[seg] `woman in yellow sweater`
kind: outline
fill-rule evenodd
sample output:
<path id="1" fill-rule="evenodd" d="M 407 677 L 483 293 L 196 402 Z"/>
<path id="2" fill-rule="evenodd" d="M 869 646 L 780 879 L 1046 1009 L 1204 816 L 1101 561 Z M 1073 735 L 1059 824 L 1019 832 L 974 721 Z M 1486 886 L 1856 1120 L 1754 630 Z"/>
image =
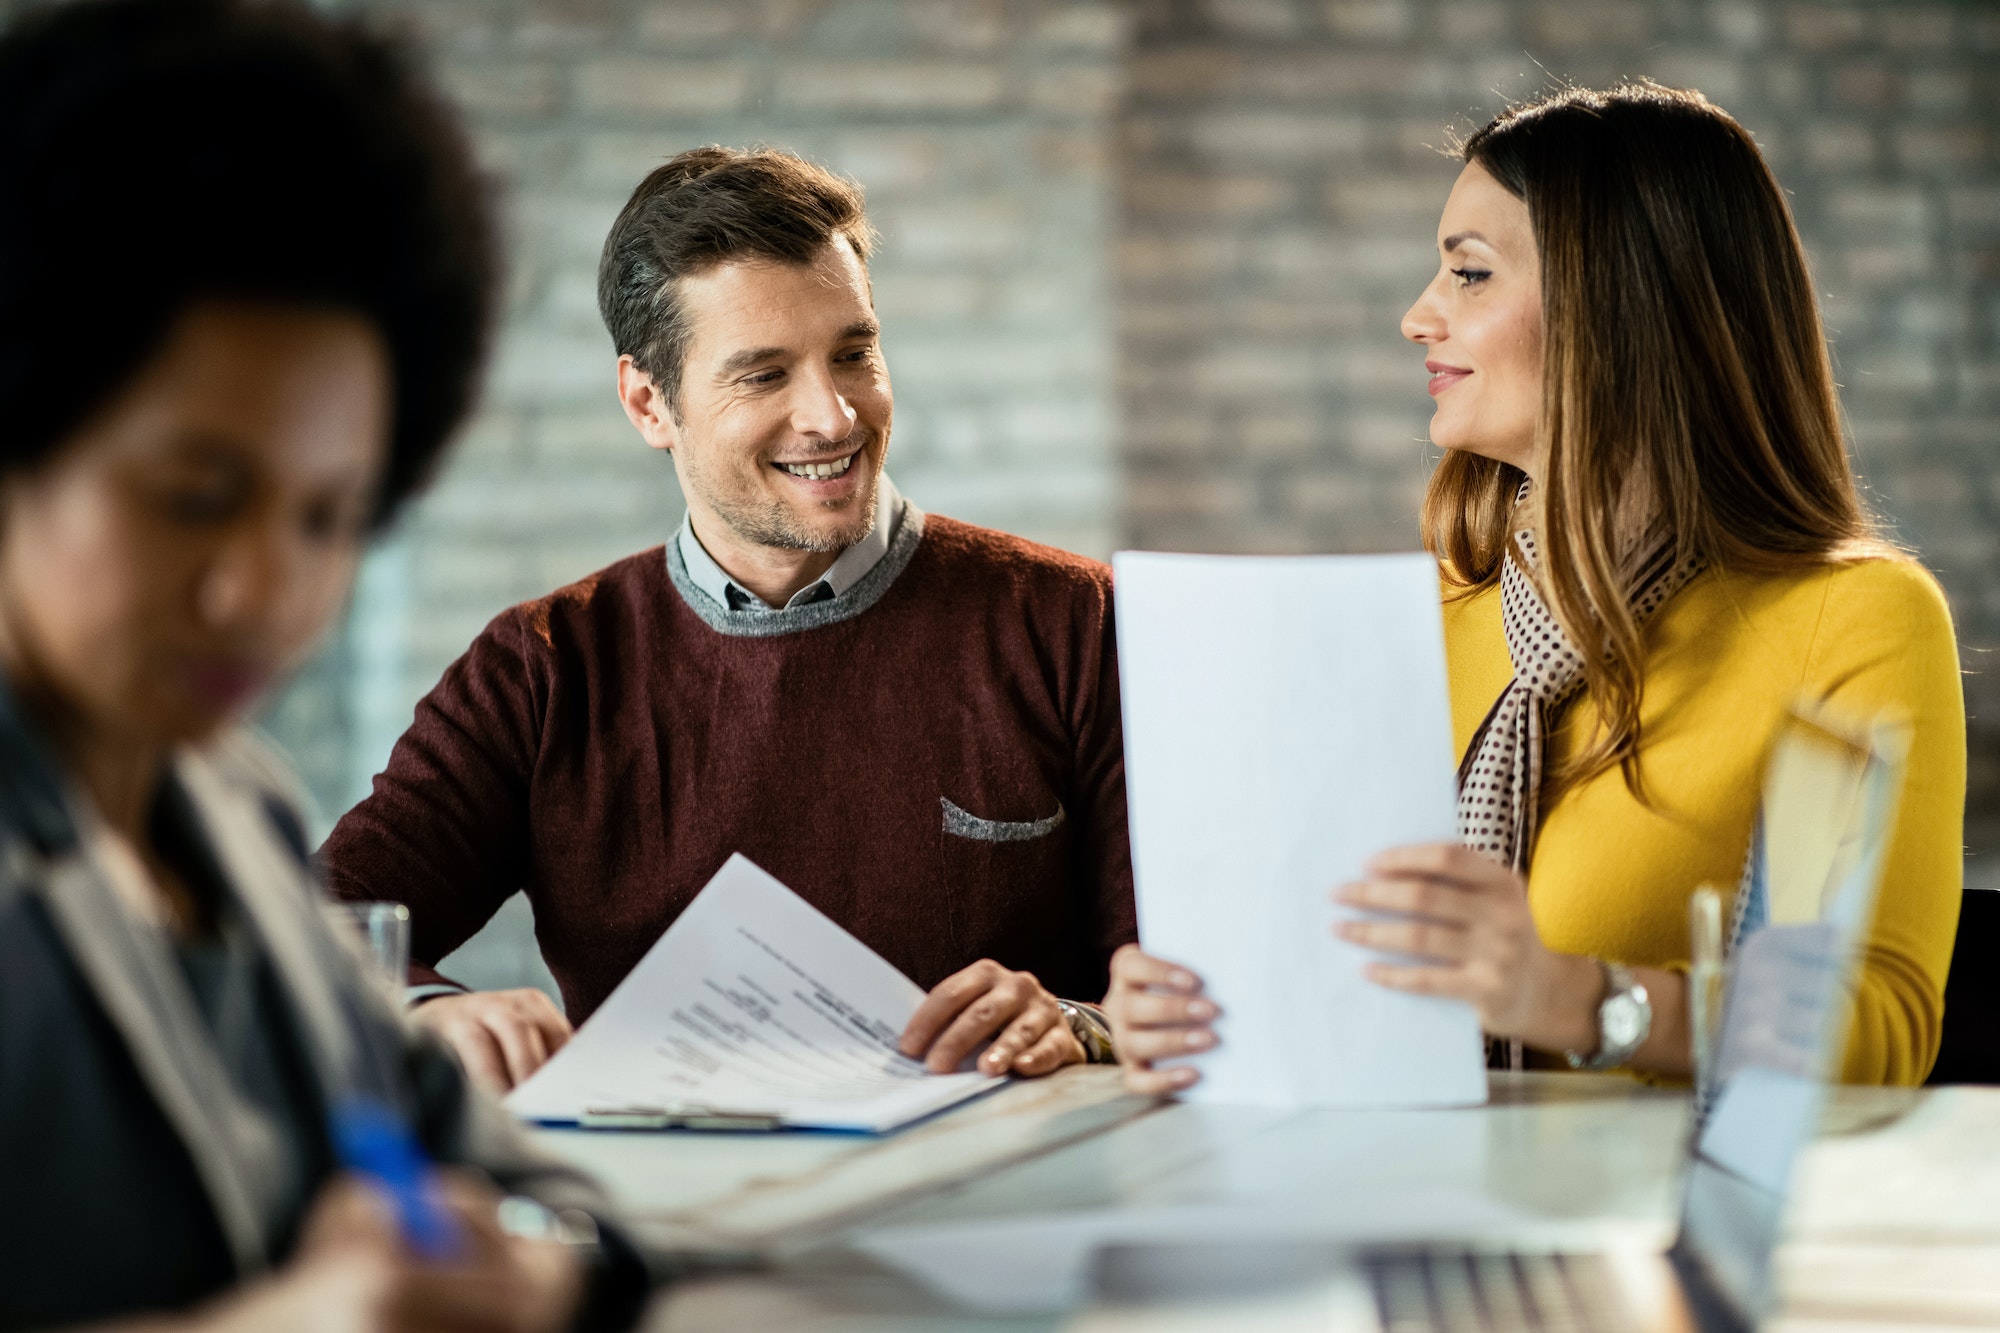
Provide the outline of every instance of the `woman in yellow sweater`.
<path id="1" fill-rule="evenodd" d="M 1601 93 L 1575 88 L 1509 111 L 1471 137 L 1439 227 L 1440 272 L 1404 318 L 1403 333 L 1423 348 L 1436 408 L 1430 436 L 1447 451 L 1424 500 L 1425 542 L 1441 558 L 1454 729 L 1461 751 L 1460 844 L 1397 848 L 1371 861 L 1367 880 L 1334 891 L 1339 902 L 1392 915 L 1339 926 L 1342 936 L 1397 957 L 1370 967 L 1379 985 L 1472 1003 L 1488 1033 L 1540 1063 L 1683 1076 L 1690 1070 L 1687 898 L 1700 883 L 1735 884 L 1745 860 L 1767 749 L 1788 706 L 1803 698 L 1862 724 L 1891 713 L 1911 728 L 1907 774 L 1853 1012 L 1843 1076 L 1854 1082 L 1918 1084 L 1934 1063 L 1960 892 L 1965 727 L 1954 636 L 1942 593 L 1923 570 L 1877 536 L 1849 471 L 1827 350 L 1802 250 L 1781 191 L 1745 130 L 1698 95 L 1637 83 Z M 1188 1086 L 1196 1071 L 1152 1062 L 1212 1047 L 1217 1006 L 1191 972 L 1130 947 L 1116 958 L 1107 1006 L 1130 1086 L 1149 1093 Z"/>

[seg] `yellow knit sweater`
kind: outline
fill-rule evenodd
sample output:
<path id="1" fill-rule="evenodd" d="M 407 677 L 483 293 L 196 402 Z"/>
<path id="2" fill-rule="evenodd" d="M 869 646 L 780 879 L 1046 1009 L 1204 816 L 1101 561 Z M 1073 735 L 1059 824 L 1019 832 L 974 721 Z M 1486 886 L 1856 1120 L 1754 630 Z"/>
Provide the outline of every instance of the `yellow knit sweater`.
<path id="1" fill-rule="evenodd" d="M 1966 758 L 1963 702 L 1954 633 L 1941 590 L 1925 571 L 1905 559 L 1873 559 L 1778 576 L 1706 572 L 1672 598 L 1644 629 L 1648 651 L 1641 709 L 1643 774 L 1651 809 L 1633 796 L 1616 768 L 1563 793 L 1544 814 L 1529 876 L 1530 902 L 1543 939 L 1553 949 L 1638 965 L 1685 968 L 1688 952 L 1687 900 L 1704 881 L 1729 891 L 1738 880 L 1756 810 L 1764 760 L 1784 710 L 1803 697 L 1864 723 L 1888 708 L 1913 727 L 1907 771 L 1848 1039 L 1843 1078 L 1854 1083 L 1918 1084 L 1937 1058 L 1946 977 L 1960 903 Z M 1448 588 L 1444 614 L 1455 735 L 1460 754 L 1511 676 L 1496 587 L 1454 601 Z M 1550 736 L 1545 772 L 1574 751 L 1596 721 L 1588 695 L 1568 705 Z"/>

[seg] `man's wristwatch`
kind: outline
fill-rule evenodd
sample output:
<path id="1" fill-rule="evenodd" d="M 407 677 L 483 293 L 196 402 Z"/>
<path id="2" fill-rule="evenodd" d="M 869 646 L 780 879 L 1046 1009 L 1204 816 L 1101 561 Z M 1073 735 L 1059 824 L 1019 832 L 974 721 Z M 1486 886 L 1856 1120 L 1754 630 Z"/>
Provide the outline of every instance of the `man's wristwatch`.
<path id="1" fill-rule="evenodd" d="M 1607 1070 L 1624 1064 L 1646 1040 L 1652 1024 L 1652 1007 L 1647 990 L 1620 964 L 1598 960 L 1605 978 L 1606 993 L 1598 1008 L 1598 1045 L 1594 1054 L 1566 1051 L 1565 1056 L 1572 1069 L 1595 1071 Z"/>
<path id="2" fill-rule="evenodd" d="M 1085 1051 L 1087 1062 L 1095 1064 L 1116 1064 L 1117 1060 L 1107 1018 L 1094 1006 L 1057 998 L 1057 1004 L 1071 1031 Z"/>

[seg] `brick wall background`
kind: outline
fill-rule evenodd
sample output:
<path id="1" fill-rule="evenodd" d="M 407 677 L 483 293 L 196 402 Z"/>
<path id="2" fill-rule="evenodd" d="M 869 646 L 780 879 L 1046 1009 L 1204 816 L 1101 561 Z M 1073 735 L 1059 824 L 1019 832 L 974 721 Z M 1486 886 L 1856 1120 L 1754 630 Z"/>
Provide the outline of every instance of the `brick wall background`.
<path id="1" fill-rule="evenodd" d="M 1409 549 L 1429 455 L 1420 359 L 1396 333 L 1399 316 L 1432 271 L 1431 233 L 1455 170 L 1435 149 L 1551 77 L 1596 83 L 1639 73 L 1703 89 L 1751 126 L 1790 190 L 1817 268 L 1860 462 L 1877 504 L 1945 582 L 1962 628 L 1973 722 L 1972 875 L 2000 883 L 1986 856 L 2000 834 L 2000 493 L 2000 4 L 1681 0 L 358 0 L 422 33 L 502 183 L 514 260 L 508 319 L 486 406 L 437 489 L 366 569 L 352 615 L 321 661 L 271 715 L 331 815 L 357 798 L 434 677 L 496 610 L 668 536 L 681 510 L 670 468 L 631 434 L 610 395 L 610 347 L 593 310 L 593 268 L 603 233 L 631 187 L 657 161 L 690 144 L 768 142 L 797 149 L 863 181 L 886 240 L 874 272 L 899 407 L 892 470 L 920 504 L 1099 555 L 1118 545 L 1244 551 Z M 504 980 L 534 956 L 517 909 L 483 945 L 467 979 Z"/>

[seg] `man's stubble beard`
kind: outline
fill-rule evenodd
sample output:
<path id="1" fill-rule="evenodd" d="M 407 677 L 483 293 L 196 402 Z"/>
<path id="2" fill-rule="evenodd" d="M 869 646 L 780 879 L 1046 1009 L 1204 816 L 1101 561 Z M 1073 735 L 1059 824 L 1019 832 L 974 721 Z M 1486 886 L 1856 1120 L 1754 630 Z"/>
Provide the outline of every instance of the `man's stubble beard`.
<path id="1" fill-rule="evenodd" d="M 818 554 L 836 554 L 864 540 L 874 528 L 880 478 L 884 464 L 881 451 L 857 455 L 855 466 L 870 465 L 872 470 L 850 502 L 857 508 L 844 525 L 828 530 L 809 528 L 794 521 L 790 508 L 780 501 L 739 501 L 709 484 L 706 467 L 691 468 L 689 477 L 703 493 L 711 509 L 741 540 L 764 547 Z M 871 431 L 862 448 L 876 442 Z"/>

